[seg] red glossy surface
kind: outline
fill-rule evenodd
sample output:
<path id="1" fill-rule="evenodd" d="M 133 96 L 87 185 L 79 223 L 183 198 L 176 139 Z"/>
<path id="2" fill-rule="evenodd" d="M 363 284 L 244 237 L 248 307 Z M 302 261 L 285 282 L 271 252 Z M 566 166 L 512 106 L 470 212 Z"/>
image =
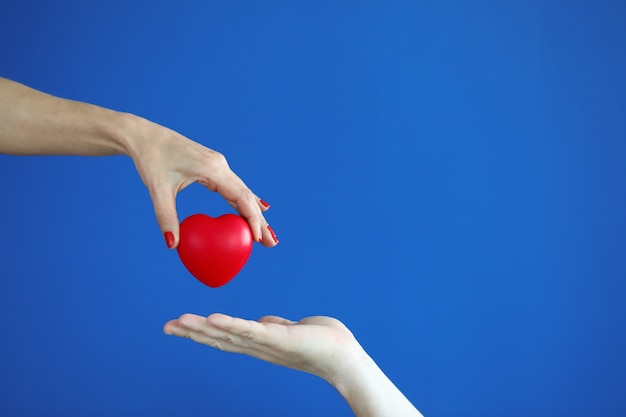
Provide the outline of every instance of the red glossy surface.
<path id="1" fill-rule="evenodd" d="M 246 221 L 238 215 L 232 214 L 226 214 L 215 218 L 202 214 L 195 214 L 184 220 L 181 224 L 178 252 L 180 259 L 192 275 L 200 281 L 210 287 L 219 287 L 230 281 L 243 267 L 251 254 L 253 241 L 250 229 Z"/>

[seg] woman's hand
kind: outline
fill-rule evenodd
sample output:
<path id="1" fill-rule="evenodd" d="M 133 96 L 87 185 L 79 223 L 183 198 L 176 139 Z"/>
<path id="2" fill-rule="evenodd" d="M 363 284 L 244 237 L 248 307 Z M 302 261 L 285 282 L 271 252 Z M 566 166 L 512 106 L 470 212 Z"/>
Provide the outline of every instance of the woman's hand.
<path id="1" fill-rule="evenodd" d="M 274 316 L 266 316 L 257 321 L 244 320 L 221 314 L 213 314 L 207 317 L 184 313 L 179 319 L 169 321 L 163 328 L 166 334 L 189 338 L 197 342 L 225 351 L 245 354 L 265 361 L 314 374 L 324 379 L 336 388 L 350 406 L 357 417 L 422 417 L 420 413 L 365 352 L 345 325 L 333 318 L 321 316 L 309 317 L 296 322 Z"/>
<path id="2" fill-rule="evenodd" d="M 7 79 L 0 78 L 0 153 L 24 155 L 79 155 L 100 156 L 122 154 L 132 157 L 139 174 L 150 193 L 159 225 L 169 248 L 177 248 L 179 241 L 179 224 L 175 201 L 177 193 L 192 183 L 197 182 L 222 195 L 248 222 L 254 239 L 269 247 L 274 246 L 278 243 L 277 237 L 262 215 L 270 206 L 257 197 L 229 167 L 224 156 L 189 139 L 172 130 L 137 116 L 118 112 L 86 103 L 68 100 L 52 96 Z"/>
<path id="3" fill-rule="evenodd" d="M 176 210 L 175 198 L 178 193 L 194 182 L 198 182 L 210 190 L 219 193 L 249 223 L 252 233 L 253 239 L 269 247 L 275 246 L 279 241 L 263 216 L 263 212 L 269 208 L 269 204 L 257 197 L 230 168 L 224 156 L 165 127 L 132 115 L 125 115 L 125 135 L 122 139 L 128 154 L 132 157 L 139 174 L 150 193 L 154 206 L 156 217 L 169 248 L 177 248 L 179 241 L 179 221 Z"/>
<path id="4" fill-rule="evenodd" d="M 180 318 L 165 323 L 164 330 L 166 334 L 189 338 L 195 341 L 221 350 L 249 355 L 268 362 L 317 375 L 333 384 L 356 361 L 360 359 L 364 352 L 348 328 L 337 319 L 321 316 L 309 317 L 296 322 L 274 316 L 266 316 L 257 321 L 246 320 L 221 314 L 213 314 L 207 317 L 184 313 Z"/>

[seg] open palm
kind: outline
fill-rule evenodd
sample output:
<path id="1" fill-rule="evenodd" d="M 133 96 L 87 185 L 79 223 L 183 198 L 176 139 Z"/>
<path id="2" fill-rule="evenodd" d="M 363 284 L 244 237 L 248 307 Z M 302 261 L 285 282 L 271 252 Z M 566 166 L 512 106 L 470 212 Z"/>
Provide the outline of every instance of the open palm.
<path id="1" fill-rule="evenodd" d="M 311 373 L 330 381 L 350 365 L 361 348 L 349 329 L 337 319 L 323 316 L 308 317 L 297 322 L 274 316 L 266 316 L 257 321 L 240 319 L 221 314 L 213 314 L 207 317 L 184 313 L 180 318 L 165 323 L 164 330 L 166 334 L 190 338 L 195 341 L 225 351 L 246 354 L 279 365 Z"/>

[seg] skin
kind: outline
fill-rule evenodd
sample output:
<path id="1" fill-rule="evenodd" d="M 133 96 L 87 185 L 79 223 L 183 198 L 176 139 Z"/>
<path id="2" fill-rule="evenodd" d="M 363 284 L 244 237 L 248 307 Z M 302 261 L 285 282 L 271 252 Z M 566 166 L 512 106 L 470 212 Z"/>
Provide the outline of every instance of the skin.
<path id="1" fill-rule="evenodd" d="M 177 247 L 179 242 L 179 222 L 175 203 L 177 194 L 192 183 L 196 182 L 223 196 L 250 225 L 254 240 L 258 241 L 269 247 L 275 246 L 278 242 L 263 215 L 267 208 L 260 200 L 230 168 L 225 157 L 221 154 L 187 138 L 172 130 L 135 115 L 115 111 L 89 104 L 60 98 L 49 95 L 8 79 L 0 78 L 0 153 L 19 155 L 79 155 L 92 156 L 125 155 L 131 158 L 152 199 L 158 224 L 163 233 L 172 232 L 174 240 L 172 249 Z"/>
<path id="2" fill-rule="evenodd" d="M 335 387 L 347 402 L 357 417 L 417 417 L 422 415 L 387 377 L 360 345 L 348 328 L 341 322 L 335 318 L 320 316 L 309 317 L 296 322 L 275 316 L 267 316 L 255 321 L 232 317 L 222 314 L 213 314 L 207 317 L 190 314 L 185 314 L 177 319 L 167 322 L 164 327 L 164 332 L 169 335 L 183 337 L 224 351 L 245 354 L 278 365 L 310 373 L 322 378 Z"/>

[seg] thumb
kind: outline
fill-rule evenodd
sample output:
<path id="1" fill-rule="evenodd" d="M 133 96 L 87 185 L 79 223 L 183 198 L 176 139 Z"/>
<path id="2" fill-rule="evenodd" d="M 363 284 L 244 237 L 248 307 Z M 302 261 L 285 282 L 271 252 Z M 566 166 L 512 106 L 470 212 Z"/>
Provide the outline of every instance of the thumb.
<path id="1" fill-rule="evenodd" d="M 162 233 L 166 244 L 169 249 L 173 249 L 177 247 L 179 242 L 179 234 L 180 226 L 176 208 L 176 195 L 175 191 L 168 187 L 161 187 L 151 191 L 151 196 L 157 221 Z"/>

